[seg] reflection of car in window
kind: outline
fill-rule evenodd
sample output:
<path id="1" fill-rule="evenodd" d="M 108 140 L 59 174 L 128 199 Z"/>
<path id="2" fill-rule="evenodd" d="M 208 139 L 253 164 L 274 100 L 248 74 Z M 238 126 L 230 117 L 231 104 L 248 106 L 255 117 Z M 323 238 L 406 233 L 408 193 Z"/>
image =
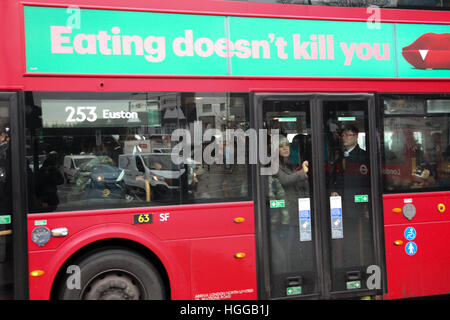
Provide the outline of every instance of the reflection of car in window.
<path id="1" fill-rule="evenodd" d="M 152 151 L 154 153 L 167 153 L 165 154 L 169 153 L 169 155 L 172 151 L 172 148 L 153 148 Z"/>
<path id="2" fill-rule="evenodd" d="M 63 167 L 64 175 L 66 179 L 67 182 L 74 181 L 75 176 L 79 170 L 81 165 L 84 163 L 88 162 L 88 161 L 96 158 L 95 156 L 91 155 L 71 155 L 69 156 L 65 156 L 64 159 Z"/>
<path id="3" fill-rule="evenodd" d="M 178 185 L 176 182 L 180 175 L 178 168 L 172 164 L 170 155 L 164 154 L 127 154 L 119 156 L 119 167 L 125 170 L 125 181 L 127 185 L 145 190 L 146 188 L 146 179 L 152 188 L 162 193 L 166 193 L 173 189 L 178 189 Z"/>
<path id="4" fill-rule="evenodd" d="M 85 190 L 82 199 L 126 199 L 126 186 L 123 179 L 124 174 L 124 170 L 119 168 L 104 164 L 100 164 L 93 166 L 88 181 L 86 181 Z"/>
<path id="5" fill-rule="evenodd" d="M 113 165 L 114 163 L 112 159 L 106 156 L 98 156 L 81 164 L 75 177 L 76 185 L 76 191 L 81 194 L 81 199 L 86 200 L 101 199 L 102 201 L 109 200 L 118 200 L 120 199 L 128 201 L 133 200 L 134 196 L 130 195 L 124 180 L 124 170 Z"/>
<path id="6" fill-rule="evenodd" d="M 184 165 L 178 165 L 174 164 L 169 153 L 151 153 L 147 154 L 125 154 L 119 156 L 119 167 L 125 169 L 125 183 L 129 186 L 145 190 L 146 181 L 149 183 L 153 193 L 160 195 L 166 194 L 166 196 L 173 192 L 178 191 L 182 177 L 186 170 Z M 190 189 L 195 189 L 197 181 L 196 174 L 194 167 L 193 162 L 187 161 L 188 174 L 187 181 Z"/>

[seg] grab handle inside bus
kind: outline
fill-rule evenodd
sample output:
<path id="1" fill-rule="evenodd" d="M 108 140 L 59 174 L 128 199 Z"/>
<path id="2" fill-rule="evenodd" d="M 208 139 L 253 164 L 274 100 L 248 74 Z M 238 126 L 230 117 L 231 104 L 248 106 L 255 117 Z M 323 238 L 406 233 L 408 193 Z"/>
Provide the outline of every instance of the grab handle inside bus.
<path id="1" fill-rule="evenodd" d="M 6 230 L 4 230 L 0 231 L 0 236 L 4 236 L 12 234 L 12 230 L 10 229 Z"/>

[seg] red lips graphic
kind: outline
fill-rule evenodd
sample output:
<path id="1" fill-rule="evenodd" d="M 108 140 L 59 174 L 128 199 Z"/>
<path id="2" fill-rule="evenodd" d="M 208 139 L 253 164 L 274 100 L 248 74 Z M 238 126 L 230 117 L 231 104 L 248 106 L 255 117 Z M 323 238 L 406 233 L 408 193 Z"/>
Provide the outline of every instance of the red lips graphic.
<path id="1" fill-rule="evenodd" d="M 410 45 L 403 48 L 402 53 L 403 57 L 413 66 L 419 69 L 450 69 L 450 33 L 439 34 L 433 33 L 427 33 L 422 35 Z"/>

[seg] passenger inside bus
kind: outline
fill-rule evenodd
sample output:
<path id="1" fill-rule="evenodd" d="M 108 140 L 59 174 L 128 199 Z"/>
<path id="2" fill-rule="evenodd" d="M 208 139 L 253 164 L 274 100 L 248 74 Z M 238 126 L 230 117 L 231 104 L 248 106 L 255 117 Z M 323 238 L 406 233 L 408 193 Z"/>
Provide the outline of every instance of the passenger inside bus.
<path id="1" fill-rule="evenodd" d="M 308 179 L 309 164 L 307 160 L 303 161 L 300 165 L 293 163 L 290 159 L 291 150 L 289 141 L 285 136 L 279 136 L 279 169 L 274 178 L 278 180 L 283 189 L 286 199 L 286 206 L 289 216 L 289 225 L 282 225 L 286 230 L 279 234 L 279 240 L 282 246 L 286 251 L 286 256 L 284 260 L 286 264 L 286 273 L 298 270 L 298 266 L 305 267 L 312 263 L 311 258 L 306 254 L 304 246 L 310 245 L 310 242 L 303 242 L 300 246 L 298 239 L 299 235 L 298 202 L 298 198 L 310 198 L 310 193 Z"/>
<path id="2" fill-rule="evenodd" d="M 436 186 L 439 188 L 449 188 L 450 186 L 450 144 L 446 149 L 443 155 L 441 174 L 441 179 L 437 180 Z"/>
<path id="3" fill-rule="evenodd" d="M 61 172 L 57 162 L 58 160 L 58 156 L 56 152 L 52 151 L 43 163 L 37 174 L 36 189 L 36 194 L 40 202 L 41 207 L 46 209 L 48 211 L 55 211 L 57 207 L 60 202 L 58 194 L 58 185 L 62 185 L 64 182 L 64 178 Z"/>
<path id="4" fill-rule="evenodd" d="M 270 224 L 271 269 L 273 275 L 272 284 L 275 296 L 285 296 L 285 283 L 286 279 L 292 276 L 297 277 L 299 274 L 299 269 L 304 271 L 311 270 L 313 263 L 313 258 L 311 254 L 311 241 L 303 242 L 299 241 L 299 212 L 298 199 L 303 198 L 310 198 L 309 185 L 308 180 L 309 164 L 307 160 L 302 162 L 300 156 L 304 150 L 299 146 L 298 141 L 294 138 L 291 144 L 285 135 L 280 135 L 278 152 L 279 154 L 279 166 L 278 171 L 273 175 L 265 176 L 266 192 L 266 198 L 270 203 L 274 201 L 281 204 L 276 206 L 267 204 Z M 271 150 L 271 143 L 269 140 L 268 150 Z M 292 148 L 293 142 L 297 142 L 296 146 Z M 293 152 L 297 153 L 293 156 Z"/>
<path id="5" fill-rule="evenodd" d="M 370 195 L 370 163 L 367 151 L 361 148 L 358 143 L 358 135 L 360 131 L 356 125 L 346 125 L 341 132 L 341 143 L 342 151 L 334 164 L 329 189 L 332 197 L 341 197 L 342 205 L 342 218 L 344 222 L 344 237 L 340 240 L 335 240 L 340 249 L 332 252 L 336 255 L 334 261 L 340 267 L 348 267 L 368 263 L 373 253 L 368 250 L 360 250 L 360 248 L 370 248 L 370 239 L 371 235 L 370 230 L 368 202 L 359 202 L 355 201 L 355 197 L 362 195 Z M 359 243 L 359 246 L 355 246 L 354 243 Z"/>
<path id="6" fill-rule="evenodd" d="M 5 127 L 1 130 L 0 135 L 0 194 L 2 195 L 0 198 L 0 210 L 4 213 L 9 212 L 11 208 L 11 203 L 10 190 L 11 186 L 10 151 L 10 139 L 8 133 L 9 129 Z"/>

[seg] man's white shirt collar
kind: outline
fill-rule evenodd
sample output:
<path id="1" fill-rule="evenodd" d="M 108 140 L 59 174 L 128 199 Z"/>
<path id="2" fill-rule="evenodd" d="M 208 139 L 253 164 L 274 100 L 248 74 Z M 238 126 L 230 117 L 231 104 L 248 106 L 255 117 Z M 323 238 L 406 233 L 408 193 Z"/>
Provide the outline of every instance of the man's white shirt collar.
<path id="1" fill-rule="evenodd" d="M 354 146 L 350 149 L 348 151 L 344 151 L 344 157 L 348 157 L 350 153 L 356 146 L 357 145 Z"/>

